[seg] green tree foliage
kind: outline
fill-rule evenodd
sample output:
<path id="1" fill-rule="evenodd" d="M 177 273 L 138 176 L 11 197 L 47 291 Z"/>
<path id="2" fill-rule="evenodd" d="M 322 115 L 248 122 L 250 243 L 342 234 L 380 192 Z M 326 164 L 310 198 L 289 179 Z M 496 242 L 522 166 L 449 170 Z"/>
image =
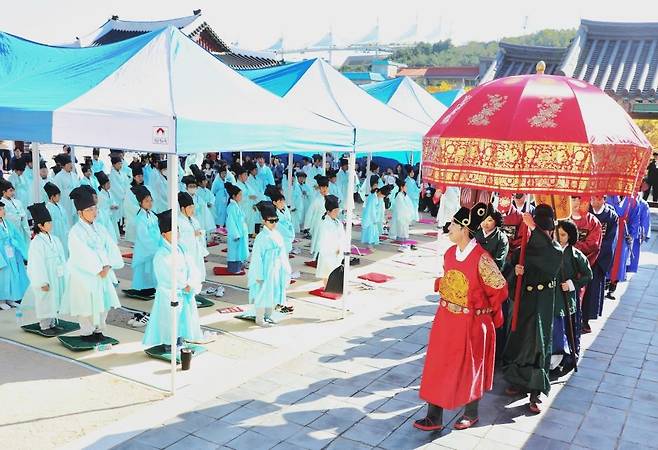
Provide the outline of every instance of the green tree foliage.
<path id="1" fill-rule="evenodd" d="M 498 41 L 480 42 L 474 41 L 455 47 L 449 39 L 432 44 L 428 43 L 420 43 L 412 47 L 397 50 L 389 59 L 413 67 L 478 65 L 481 58 L 494 58 L 498 50 Z M 534 45 L 556 47 L 567 47 L 576 34 L 576 29 L 560 30 L 547 29 L 531 34 L 517 37 L 503 38 L 503 42 L 526 45 Z"/>

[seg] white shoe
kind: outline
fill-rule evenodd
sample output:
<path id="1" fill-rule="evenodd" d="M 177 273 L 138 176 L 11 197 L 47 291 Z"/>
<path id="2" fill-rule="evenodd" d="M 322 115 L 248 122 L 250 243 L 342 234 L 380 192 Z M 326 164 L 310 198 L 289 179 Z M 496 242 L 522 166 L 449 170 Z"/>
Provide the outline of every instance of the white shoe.
<path id="1" fill-rule="evenodd" d="M 293 255 L 297 255 L 301 254 L 301 249 L 297 248 L 293 248 L 291 251 L 291 252 Z"/>
<path id="2" fill-rule="evenodd" d="M 223 286 L 219 286 L 216 290 L 215 293 L 215 297 L 221 298 L 222 297 L 225 295 L 225 289 Z"/>
<path id="3" fill-rule="evenodd" d="M 256 320 L 256 325 L 257 325 L 264 328 L 270 328 L 273 326 L 272 323 L 268 323 L 270 322 Z"/>
<path id="4" fill-rule="evenodd" d="M 9 304 L 3 302 L 4 303 L 0 303 L 0 310 L 8 310 L 12 308 L 8 305 Z"/>
<path id="5" fill-rule="evenodd" d="M 137 320 L 134 321 L 132 325 L 133 327 L 138 328 L 144 327 L 148 324 L 149 320 L 149 316 L 148 315 L 144 315 L 141 319 Z"/>
<path id="6" fill-rule="evenodd" d="M 301 277 L 301 273 L 298 271 L 296 271 L 291 274 L 291 279 L 295 280 L 300 278 Z"/>
<path id="7" fill-rule="evenodd" d="M 19 304 L 17 302 L 13 301 L 7 301 L 7 306 L 8 304 L 11 308 L 15 308 L 19 307 Z"/>
<path id="8" fill-rule="evenodd" d="M 205 294 L 206 294 L 210 295 L 216 293 L 218 289 L 214 287 L 210 287 L 205 290 Z"/>

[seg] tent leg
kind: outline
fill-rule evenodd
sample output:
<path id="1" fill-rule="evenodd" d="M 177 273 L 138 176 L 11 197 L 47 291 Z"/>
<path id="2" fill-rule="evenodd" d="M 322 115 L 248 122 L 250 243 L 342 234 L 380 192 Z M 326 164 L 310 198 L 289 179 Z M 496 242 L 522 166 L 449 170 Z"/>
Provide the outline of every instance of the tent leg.
<path id="1" fill-rule="evenodd" d="M 412 150 L 410 153 L 409 162 L 410 160 L 410 165 L 414 166 L 414 153 Z"/>
<path id="2" fill-rule="evenodd" d="M 289 151 L 288 156 L 288 166 L 287 170 L 288 176 L 288 194 L 290 198 L 286 199 L 289 205 L 290 203 L 291 205 L 292 197 L 293 175 L 293 153 Z"/>
<path id="3" fill-rule="evenodd" d="M 39 143 L 33 141 L 32 146 L 33 186 L 33 203 L 39 203 L 41 198 L 41 192 L 40 180 L 41 180 L 39 167 L 40 161 L 39 147 Z"/>
<path id="4" fill-rule="evenodd" d="M 239 156 L 239 161 L 240 165 L 243 165 L 243 153 L 244 152 L 240 151 Z"/>
<path id="5" fill-rule="evenodd" d="M 349 285 L 350 263 L 351 251 L 352 229 L 354 202 L 354 197 L 352 193 L 354 192 L 354 182 L 356 166 L 356 152 L 354 151 L 350 153 L 348 163 L 348 183 L 347 190 L 348 194 L 346 200 L 346 237 L 347 241 L 344 265 L 344 271 L 343 290 L 341 310 L 341 319 L 345 317 L 346 305 L 349 295 Z"/>
<path id="6" fill-rule="evenodd" d="M 323 152 L 322 155 L 322 173 L 326 176 L 327 171 L 326 170 L 326 152 Z"/>
<path id="7" fill-rule="evenodd" d="M 177 286 L 178 245 L 178 203 L 177 199 L 178 189 L 178 169 L 179 163 L 177 154 L 169 154 L 168 159 L 167 172 L 169 195 L 169 205 L 172 210 L 172 240 L 171 244 L 172 250 L 171 282 L 173 287 Z M 176 361 L 177 349 L 177 310 L 178 304 L 177 289 L 172 289 L 170 302 L 171 318 L 171 332 L 170 341 L 172 355 L 171 360 L 171 384 L 170 391 L 172 395 L 175 394 Z"/>

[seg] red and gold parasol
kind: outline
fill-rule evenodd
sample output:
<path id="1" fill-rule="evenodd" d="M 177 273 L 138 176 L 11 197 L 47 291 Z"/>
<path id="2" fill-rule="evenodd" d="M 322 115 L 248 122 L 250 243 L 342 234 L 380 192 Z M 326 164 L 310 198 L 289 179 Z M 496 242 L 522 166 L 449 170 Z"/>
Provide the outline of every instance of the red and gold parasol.
<path id="1" fill-rule="evenodd" d="M 598 194 L 630 195 L 636 192 L 652 152 L 650 143 L 622 107 L 598 88 L 582 81 L 562 76 L 544 75 L 541 61 L 538 65 L 538 74 L 503 78 L 486 83 L 469 91 L 447 110 L 425 136 L 423 147 L 423 179 L 438 185 L 467 187 L 505 193 L 518 192 L 528 193 L 593 195 Z"/>

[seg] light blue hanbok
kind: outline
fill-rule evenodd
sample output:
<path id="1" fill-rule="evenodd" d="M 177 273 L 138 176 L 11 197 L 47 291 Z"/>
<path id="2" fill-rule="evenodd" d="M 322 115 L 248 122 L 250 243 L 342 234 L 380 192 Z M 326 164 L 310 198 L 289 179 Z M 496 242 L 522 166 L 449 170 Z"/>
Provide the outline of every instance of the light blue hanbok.
<path id="1" fill-rule="evenodd" d="M 294 210 L 291 211 L 294 228 L 297 233 L 304 229 L 304 224 L 305 216 L 309 202 L 308 197 L 307 184 L 300 184 L 296 179 L 293 184 L 292 205 Z"/>
<path id="2" fill-rule="evenodd" d="M 27 167 L 25 172 L 19 176 L 13 171 L 8 178 L 8 181 L 11 182 L 16 192 L 15 195 L 16 199 L 20 201 L 26 207 L 30 205 L 35 202 L 32 201 L 33 197 L 31 181 L 27 173 Z"/>
<path id="3" fill-rule="evenodd" d="M 77 174 L 75 171 L 67 172 L 63 169 L 55 175 L 52 182 L 61 190 L 60 204 L 66 212 L 72 224 L 76 220 L 78 216 L 73 203 L 69 196 L 72 190 L 80 186 L 80 182 Z"/>
<path id="4" fill-rule="evenodd" d="M 312 201 L 306 214 L 304 225 L 304 229 L 310 230 L 311 236 L 311 251 L 313 258 L 317 257 L 319 245 L 319 235 L 317 231 L 322 220 L 322 217 L 326 211 L 325 206 L 325 198 L 320 192 L 316 190 Z"/>
<path id="5" fill-rule="evenodd" d="M 155 169 L 151 166 L 152 165 L 147 163 L 143 168 L 143 175 L 144 185 L 150 185 Z"/>
<path id="6" fill-rule="evenodd" d="M 63 248 L 66 260 L 68 257 L 68 236 L 71 227 L 68 215 L 66 213 L 62 207 L 50 201 L 46 203 L 46 207 L 49 212 L 51 217 L 52 227 L 51 234 L 59 239 Z"/>
<path id="7" fill-rule="evenodd" d="M 123 203 L 127 193 L 129 190 L 131 180 L 127 176 L 124 170 L 118 171 L 113 167 L 110 172 L 109 176 L 110 182 L 110 193 L 114 203 L 117 208 L 110 211 L 112 220 L 117 223 L 120 222 L 123 217 Z"/>
<path id="8" fill-rule="evenodd" d="M 211 187 L 211 191 L 215 198 L 213 213 L 216 226 L 224 226 L 226 222 L 226 209 L 228 201 L 228 194 L 225 188 L 225 180 L 222 180 L 220 176 L 217 176 L 214 180 Z"/>
<path id="9" fill-rule="evenodd" d="M 188 217 L 179 212 L 179 220 L 178 224 L 179 230 L 179 245 L 189 257 L 191 263 L 195 265 L 195 275 L 199 277 L 197 281 L 199 285 L 204 282 L 206 278 L 206 271 L 204 259 L 209 253 L 206 244 L 205 232 L 200 225 L 196 217 Z"/>
<path id="10" fill-rule="evenodd" d="M 244 263 L 249 258 L 249 246 L 248 230 L 244 214 L 235 199 L 231 199 L 227 208 L 227 221 L 226 225 L 227 231 L 227 261 L 230 263 Z"/>
<path id="11" fill-rule="evenodd" d="M 257 308 L 273 308 L 276 304 L 285 305 L 286 288 L 290 283 L 291 270 L 288 253 L 285 248 L 285 244 L 283 238 L 276 228 L 271 230 L 264 226 L 254 240 L 252 256 L 248 274 L 249 302 Z"/>
<path id="12" fill-rule="evenodd" d="M 66 315 L 88 317 L 92 318 L 93 326 L 103 326 L 103 314 L 113 308 L 121 307 L 115 287 L 118 283 L 114 270 L 124 267 L 124 261 L 117 245 L 103 226 L 95 223 L 90 224 L 80 219 L 71 229 L 68 242 L 69 250 L 69 257 L 66 267 L 68 276 L 60 313 Z M 112 268 L 104 278 L 99 275 L 105 266 Z"/>
<path id="13" fill-rule="evenodd" d="M 97 160 L 92 159 L 92 163 L 91 167 L 92 171 L 92 175 L 98 172 L 105 172 L 105 166 L 102 160 Z"/>
<path id="14" fill-rule="evenodd" d="M 28 255 L 27 242 L 20 231 L 10 222 L 0 218 L 0 300 L 4 300 L 17 301 L 22 299 L 29 283 L 24 262 Z"/>
<path id="15" fill-rule="evenodd" d="M 376 194 L 371 194 L 366 198 L 361 220 L 361 243 L 369 245 L 379 245 L 380 228 L 380 224 L 383 220 L 382 210 L 381 205 L 384 201 Z"/>
<path id="16" fill-rule="evenodd" d="M 87 185 L 92 187 L 95 191 L 99 191 L 99 183 L 96 177 L 94 175 L 90 178 L 84 177 L 84 176 L 80 178 L 80 185 Z"/>
<path id="17" fill-rule="evenodd" d="M 5 220 L 13 224 L 17 232 L 21 233 L 23 241 L 27 244 L 31 238 L 31 232 L 28 221 L 27 210 L 20 200 L 14 198 L 10 199 L 6 198 L 1 198 L 5 206 Z"/>
<path id="18" fill-rule="evenodd" d="M 412 205 L 413 213 L 413 221 L 418 221 L 420 218 L 418 208 L 419 210 L 419 204 L 420 194 L 421 190 L 417 183 L 415 179 L 414 179 L 409 176 L 406 177 L 405 183 L 407 191 L 407 196 L 410 201 Z"/>
<path id="19" fill-rule="evenodd" d="M 42 232 L 37 234 L 30 244 L 28 254 L 27 274 L 29 279 L 29 284 L 20 308 L 27 310 L 34 309 L 37 320 L 54 319 L 58 317 L 61 304 L 65 290 L 66 274 L 65 270 L 66 258 L 62 244 L 57 236 Z M 41 289 L 46 285 L 50 286 L 48 292 Z"/>
<path id="20" fill-rule="evenodd" d="M 295 231 L 292 220 L 291 214 L 288 208 L 285 205 L 283 210 L 277 209 L 277 216 L 279 219 L 276 229 L 282 237 L 287 253 L 291 252 L 293 247 L 293 243 L 295 236 Z"/>
<path id="21" fill-rule="evenodd" d="M 153 206 L 152 211 L 157 214 L 161 213 L 169 209 L 168 202 L 168 187 L 167 180 L 160 171 L 154 170 L 148 187 L 152 195 L 153 201 Z"/>
<path id="22" fill-rule="evenodd" d="M 250 199 L 249 196 L 254 196 L 258 197 L 258 192 L 253 192 L 250 186 L 243 182 L 238 180 L 235 185 L 242 191 L 242 199 L 239 206 L 242 211 L 248 231 L 250 235 L 255 233 L 256 217 L 254 213 L 254 206 L 257 202 L 257 200 Z M 228 223 L 228 208 L 227 210 L 227 225 Z"/>
<path id="23" fill-rule="evenodd" d="M 261 189 L 260 183 L 255 177 L 250 175 L 246 182 L 247 187 L 249 188 L 250 194 L 256 197 L 252 202 L 252 207 L 250 211 L 251 218 L 247 216 L 249 223 L 254 223 L 254 231 L 250 230 L 250 234 L 255 233 L 255 225 L 261 223 L 261 217 L 260 213 L 256 207 L 255 209 L 255 205 L 261 201 L 268 200 L 270 198 L 266 198 L 264 194 L 264 189 Z M 245 210 L 245 214 L 247 213 Z"/>
<path id="24" fill-rule="evenodd" d="M 162 238 L 160 247 L 154 255 L 153 264 L 156 283 L 156 294 L 142 343 L 146 346 L 167 345 L 171 343 L 171 303 L 173 286 L 171 276 L 172 256 L 177 257 L 176 294 L 179 303 L 176 308 L 177 318 L 177 337 L 192 341 L 200 341 L 202 337 L 195 295 L 200 292 L 201 286 L 195 282 L 199 277 L 194 275 L 194 265 L 180 246 L 177 252 L 173 255 L 171 244 Z M 187 285 L 191 288 L 189 292 L 184 292 Z"/>
<path id="25" fill-rule="evenodd" d="M 98 215 L 95 223 L 97 223 L 105 228 L 115 243 L 117 243 L 119 238 L 119 233 L 118 222 L 114 220 L 114 217 L 112 213 L 112 206 L 116 205 L 111 193 L 112 192 L 102 189 L 98 194 Z"/>
<path id="26" fill-rule="evenodd" d="M 275 182 L 272 171 L 270 167 L 266 165 L 261 166 L 257 164 L 257 173 L 256 178 L 260 186 L 260 190 L 264 192 L 267 185 L 275 185 Z"/>
<path id="27" fill-rule="evenodd" d="M 160 233 L 157 216 L 153 213 L 140 208 L 135 218 L 135 228 L 136 238 L 134 244 L 132 263 L 132 289 L 139 290 L 156 288 L 156 283 L 153 268 L 153 259 L 156 252 L 160 247 L 162 238 Z"/>
<path id="28" fill-rule="evenodd" d="M 124 225 L 124 229 L 125 233 L 124 238 L 126 241 L 134 243 L 136 238 L 136 218 L 137 214 L 140 209 L 140 206 L 136 197 L 132 191 L 128 191 L 124 199 L 123 203 Z"/>
<path id="29" fill-rule="evenodd" d="M 389 237 L 399 240 L 405 240 L 409 238 L 409 225 L 413 222 L 414 218 L 413 210 L 414 208 L 410 197 L 403 192 L 399 192 L 393 200 L 392 205 L 392 219 L 390 224 Z"/>
<path id="30" fill-rule="evenodd" d="M 195 215 L 208 236 L 217 228 L 213 214 L 214 206 L 214 197 L 211 192 L 211 191 L 206 188 L 198 187 L 194 195 Z"/>

